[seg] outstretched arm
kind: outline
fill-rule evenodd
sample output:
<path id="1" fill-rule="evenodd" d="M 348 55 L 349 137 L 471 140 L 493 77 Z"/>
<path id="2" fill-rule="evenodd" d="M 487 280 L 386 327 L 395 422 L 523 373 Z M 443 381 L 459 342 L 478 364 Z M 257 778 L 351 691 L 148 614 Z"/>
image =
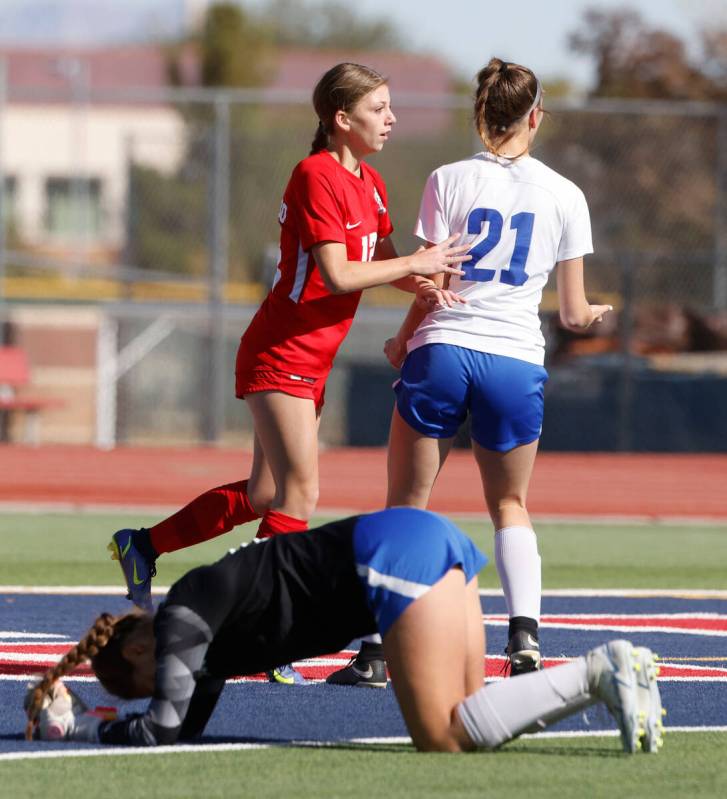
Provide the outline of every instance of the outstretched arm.
<path id="1" fill-rule="evenodd" d="M 565 328 L 574 332 L 582 332 L 589 328 L 594 322 L 599 323 L 605 314 L 614 309 L 609 305 L 590 305 L 586 299 L 583 272 L 583 257 L 561 261 L 557 265 L 556 275 L 560 317 L 561 323 Z"/>
<path id="2" fill-rule="evenodd" d="M 341 294 L 396 282 L 416 275 L 428 277 L 439 273 L 456 274 L 464 274 L 458 264 L 471 258 L 464 253 L 469 249 L 469 245 L 454 246 L 454 242 L 461 236 L 457 234 L 437 245 L 427 249 L 421 248 L 411 255 L 364 262 L 349 261 L 345 245 L 339 242 L 327 241 L 314 245 L 312 250 L 326 288 L 333 294 Z"/>
<path id="3" fill-rule="evenodd" d="M 391 237 L 387 236 L 377 242 L 373 261 L 392 261 L 400 257 Z M 411 293 L 415 293 L 422 282 L 430 282 L 430 278 L 424 277 L 417 275 L 410 275 L 393 281 L 389 284 L 400 290 Z M 425 247 L 420 247 L 416 252 L 422 251 Z"/>

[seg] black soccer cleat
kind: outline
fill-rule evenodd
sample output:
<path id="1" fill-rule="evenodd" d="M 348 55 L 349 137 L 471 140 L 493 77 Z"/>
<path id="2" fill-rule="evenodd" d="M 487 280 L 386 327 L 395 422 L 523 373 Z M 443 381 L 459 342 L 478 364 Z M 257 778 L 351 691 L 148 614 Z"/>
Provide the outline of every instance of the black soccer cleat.
<path id="1" fill-rule="evenodd" d="M 509 660 L 511 677 L 539 670 L 541 666 L 541 660 L 539 642 L 531 633 L 521 630 L 512 635 L 505 651 Z"/>
<path id="2" fill-rule="evenodd" d="M 347 666 L 330 674 L 326 679 L 326 683 L 330 685 L 377 688 L 387 688 L 387 673 L 385 661 L 381 659 L 377 659 L 362 661 L 355 655 Z"/>

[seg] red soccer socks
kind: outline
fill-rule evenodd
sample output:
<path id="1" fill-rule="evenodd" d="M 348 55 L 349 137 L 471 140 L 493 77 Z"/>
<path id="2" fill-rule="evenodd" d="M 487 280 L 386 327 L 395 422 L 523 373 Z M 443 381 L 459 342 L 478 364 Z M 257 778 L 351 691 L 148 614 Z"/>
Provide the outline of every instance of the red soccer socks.
<path id="1" fill-rule="evenodd" d="M 250 502 L 247 492 L 248 481 L 244 480 L 214 488 L 202 494 L 167 519 L 150 528 L 151 542 L 157 553 L 172 552 L 215 537 L 230 531 L 234 527 L 260 517 Z"/>
<path id="2" fill-rule="evenodd" d="M 308 522 L 282 513 L 274 510 L 267 510 L 261 521 L 256 538 L 266 538 L 277 535 L 295 532 L 304 531 L 308 529 Z"/>

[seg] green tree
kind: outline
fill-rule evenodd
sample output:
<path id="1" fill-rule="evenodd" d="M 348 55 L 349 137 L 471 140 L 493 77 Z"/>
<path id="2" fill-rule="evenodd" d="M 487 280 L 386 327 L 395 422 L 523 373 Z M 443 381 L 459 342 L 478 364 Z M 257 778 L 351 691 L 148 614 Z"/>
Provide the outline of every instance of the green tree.
<path id="1" fill-rule="evenodd" d="M 201 81 L 203 85 L 214 87 L 242 87 L 259 86 L 266 82 L 267 74 L 266 70 L 271 54 L 269 31 L 236 4 L 227 2 L 210 6 L 198 43 L 201 61 Z"/>
<path id="2" fill-rule="evenodd" d="M 166 48 L 169 80 L 173 86 L 185 85 L 185 71 L 183 63 L 189 56 L 190 51 L 194 53 L 200 84 L 207 87 L 257 87 L 267 82 L 274 57 L 273 33 L 266 23 L 246 11 L 240 4 L 233 2 L 220 2 L 209 7 L 201 29 L 185 40 L 168 44 Z"/>
<path id="3" fill-rule="evenodd" d="M 566 174 L 585 190 L 591 210 L 597 251 L 607 245 L 611 251 L 636 253 L 639 284 L 636 289 L 649 298 L 681 300 L 686 296 L 707 304 L 710 299 L 717 193 L 715 170 L 717 162 L 716 116 L 681 114 L 665 105 L 663 111 L 652 106 L 642 115 L 615 110 L 609 113 L 575 112 L 568 115 L 567 126 L 556 123 L 557 135 L 544 138 L 549 163 Z M 647 24 L 637 13 L 627 10 L 612 12 L 594 9 L 587 11 L 569 40 L 574 51 L 592 58 L 597 71 L 590 95 L 595 98 L 625 98 L 640 100 L 724 101 L 727 97 L 727 34 L 714 30 L 701 36 L 702 52 L 695 55 L 677 36 Z M 601 281 L 615 280 L 610 262 L 599 273 Z"/>
<path id="4" fill-rule="evenodd" d="M 236 1 L 211 5 L 199 33 L 167 49 L 171 84 L 184 85 L 184 63 L 192 49 L 198 59 L 200 83 L 211 88 L 247 88 L 265 85 L 274 73 L 276 54 L 281 46 L 291 46 L 372 49 L 394 47 L 399 40 L 388 21 L 361 21 L 347 7 L 335 2 L 312 4 L 275 0 L 255 15 Z M 230 182 L 229 275 L 238 280 L 263 280 L 278 236 L 277 210 L 270 212 L 270 197 L 280 198 L 292 166 L 308 152 L 316 121 L 310 108 L 232 106 L 230 118 Z M 145 167 L 134 169 L 129 254 L 144 269 L 203 275 L 207 268 L 208 201 L 213 153 L 214 108 L 194 103 L 178 107 L 186 122 L 186 153 L 179 171 L 170 177 Z"/>
<path id="5" fill-rule="evenodd" d="M 402 37 L 389 20 L 381 18 L 368 21 L 360 18 L 350 7 L 334 0 L 314 3 L 297 0 L 271 0 L 262 11 L 260 19 L 271 30 L 275 43 L 282 46 L 293 45 L 321 49 L 382 50 L 403 48 Z"/>
<path id="6" fill-rule="evenodd" d="M 132 207 L 128 252 L 138 266 L 152 270 L 203 276 L 208 270 L 209 195 L 214 143 L 214 108 L 210 105 L 192 103 L 177 106 L 186 123 L 186 153 L 176 174 L 166 175 L 147 167 L 132 166 L 130 203 Z M 200 30 L 187 41 L 168 47 L 167 52 L 169 74 L 171 85 L 184 85 L 184 64 L 191 51 L 195 54 L 200 84 L 212 88 L 249 88 L 263 85 L 268 79 L 274 64 L 275 52 L 270 31 L 267 26 L 236 3 L 223 1 L 210 7 Z M 245 147 L 239 138 L 256 127 L 258 114 L 249 109 L 234 109 L 230 120 L 233 168 L 236 163 L 235 154 Z M 244 257 L 242 243 L 247 233 L 234 223 L 230 228 L 230 272 L 232 276 L 245 277 L 250 271 Z M 235 178 L 233 174 L 232 215 L 237 213 Z M 248 232 L 254 239 L 256 230 Z"/>
<path id="7" fill-rule="evenodd" d="M 727 31 L 704 30 L 700 38 L 700 50 L 695 57 L 690 57 L 686 45 L 676 36 L 666 31 L 649 27 L 638 13 L 628 10 L 610 12 L 590 8 L 584 13 L 582 25 L 569 36 L 572 49 L 593 59 L 596 67 L 596 82 L 591 92 L 591 96 L 694 100 L 718 100 L 727 98 Z"/>

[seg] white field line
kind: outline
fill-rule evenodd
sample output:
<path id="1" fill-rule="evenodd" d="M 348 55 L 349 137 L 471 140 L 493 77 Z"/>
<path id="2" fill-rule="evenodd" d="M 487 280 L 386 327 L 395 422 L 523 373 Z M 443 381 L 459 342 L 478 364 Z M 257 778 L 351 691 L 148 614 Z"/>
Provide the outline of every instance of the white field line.
<path id="1" fill-rule="evenodd" d="M 7 652 L 0 652 L 0 661 L 9 662 L 28 662 L 33 663 L 38 662 L 42 663 L 51 662 L 55 662 L 60 659 L 63 653 L 58 653 L 57 657 L 51 653 L 43 653 Z M 296 665 L 300 665 L 304 667 L 323 666 L 335 666 L 347 664 L 351 657 L 347 655 L 343 657 L 316 658 L 310 661 L 304 661 L 296 662 Z"/>
<path id="2" fill-rule="evenodd" d="M 21 674 L 0 674 L 0 682 L 31 682 L 35 683 L 42 675 L 42 670 L 35 673 Z M 81 676 L 75 675 L 69 677 L 64 675 L 63 680 L 65 682 L 93 683 L 98 683 L 96 676 Z"/>
<path id="3" fill-rule="evenodd" d="M 50 667 L 58 660 L 47 655 L 43 656 L 25 656 L 3 655 L 1 659 L 10 662 L 39 663 L 39 671 L 35 673 L 17 674 L 0 674 L 0 681 L 17 682 L 36 681 L 42 671 Z M 658 683 L 678 682 L 712 684 L 717 683 L 727 683 L 727 668 L 690 664 L 687 667 L 695 672 L 703 672 L 716 671 L 720 672 L 719 676 L 712 675 L 698 676 L 694 674 L 687 676 L 658 676 Z M 314 664 L 310 662 L 297 662 L 293 664 L 300 669 L 315 665 L 332 667 L 346 665 L 351 658 L 345 658 L 324 658 L 316 660 Z M 97 678 L 93 675 L 75 675 L 63 677 L 65 682 L 74 682 L 97 683 Z M 246 677 L 228 678 L 227 685 L 234 685 L 246 683 L 256 684 L 263 681 Z M 548 658 L 549 662 L 565 663 L 570 662 L 573 658 L 561 657 Z M 499 676 L 488 676 L 483 682 L 487 684 L 500 681 L 507 678 Z M 306 677 L 307 684 L 321 684 L 326 681 L 322 678 Z M 686 668 L 681 664 L 677 664 L 664 661 L 659 664 L 674 668 Z M 489 660 L 499 660 L 504 658 L 490 657 Z"/>
<path id="4" fill-rule="evenodd" d="M 606 597 L 645 598 L 662 597 L 696 599 L 727 599 L 727 590 L 719 589 L 685 589 L 679 588 L 655 589 L 614 588 L 608 589 L 571 588 L 543 590 L 542 595 L 550 597 Z M 502 589 L 479 589 L 480 596 L 503 597 Z M 615 615 L 608 613 L 603 613 L 599 615 Z M 543 615 L 560 615 L 551 613 Z"/>
<path id="5" fill-rule="evenodd" d="M 700 630 L 684 627 L 672 627 L 653 625 L 625 625 L 613 624 L 563 623 L 547 622 L 541 621 L 540 628 L 589 631 L 609 631 L 629 633 L 641 633 L 645 632 L 678 635 L 694 635 L 708 637 L 727 637 L 727 631 Z M 490 626 L 506 626 L 508 622 L 500 620 L 492 620 L 486 617 L 485 622 Z"/>
<path id="6" fill-rule="evenodd" d="M 37 654 L 21 652 L 16 653 L 10 652 L 4 652 L 0 654 L 0 660 L 6 663 L 15 662 L 21 662 L 45 664 L 58 662 L 64 653 L 59 653 L 55 656 L 50 653 Z"/>
<path id="7" fill-rule="evenodd" d="M 727 620 L 727 615 L 709 611 L 707 612 L 688 612 L 666 613 L 647 613 L 642 615 L 649 618 L 664 619 L 690 620 L 694 618 L 712 621 L 719 620 Z M 611 619 L 629 619 L 640 614 L 626 613 L 612 613 L 605 611 L 597 613 L 556 613 L 550 612 L 542 614 L 544 618 L 563 617 L 571 617 L 576 616 L 585 620 L 606 618 Z M 507 620 L 506 614 L 492 614 L 492 616 L 485 615 L 486 618 L 499 619 Z"/>
<path id="8" fill-rule="evenodd" d="M 644 626 L 640 625 L 636 626 L 607 624 L 608 625 L 569 624 L 565 625 L 544 623 L 540 625 L 543 628 L 551 628 L 590 631 L 598 631 L 600 630 L 635 634 L 648 632 L 675 635 L 695 635 L 705 637 L 727 637 L 727 631 L 698 630 L 683 628 L 679 628 L 652 626 Z"/>
<path id="9" fill-rule="evenodd" d="M 125 595 L 128 590 L 117 585 L 109 586 L 98 585 L 74 586 L 22 586 L 0 585 L 0 593 L 9 594 L 34 595 L 107 595 Z M 169 586 L 155 586 L 151 589 L 153 594 L 164 595 L 169 590 Z"/>
<path id="10" fill-rule="evenodd" d="M 718 677 L 714 676 L 698 677 L 694 676 L 684 677 L 658 677 L 658 683 L 676 682 L 710 684 L 721 683 L 727 683 L 727 675 Z M 42 674 L 42 670 L 32 674 L 4 675 L 0 673 L 0 682 L 8 681 L 15 682 L 36 682 Z M 64 682 L 76 682 L 96 683 L 97 678 L 89 676 L 74 676 L 70 678 L 64 676 Z M 255 680 L 244 678 L 227 680 L 231 684 L 247 682 L 264 684 L 262 680 Z M 326 683 L 324 679 L 306 677 L 306 685 L 314 685 Z M 501 681 L 507 677 L 492 676 L 487 678 L 487 684 Z M 340 661 L 340 665 L 345 665 L 348 661 Z"/>
<path id="11" fill-rule="evenodd" d="M 272 748 L 291 748 L 300 747 L 333 748 L 343 745 L 357 744 L 362 745 L 377 745 L 410 744 L 412 740 L 408 737 L 357 738 L 326 742 L 304 741 L 274 744 L 233 743 L 186 745 L 182 744 L 168 746 L 148 747 L 127 747 L 73 750 L 71 743 L 66 750 L 15 752 L 0 754 L 0 761 L 32 759 L 51 759 L 67 757 L 79 757 L 153 755 L 258 750 Z M 520 736 L 529 739 L 555 739 L 616 737 L 619 733 L 615 730 L 602 730 L 598 731 L 545 732 Z M 665 734 L 676 732 L 691 733 L 710 732 L 727 733 L 727 726 L 706 726 L 704 727 L 665 727 Z"/>
<path id="12" fill-rule="evenodd" d="M 568 588 L 544 590 L 541 595 L 548 597 L 603 597 L 648 598 L 665 597 L 691 599 L 727 599 L 727 590 L 715 589 L 639 589 L 625 588 L 605 589 Z M 99 595 L 125 595 L 126 589 L 118 585 L 44 586 L 0 585 L 0 593 L 28 595 L 36 594 Z M 478 589 L 481 597 L 502 597 L 503 593 L 501 589 Z M 170 586 L 156 585 L 151 589 L 154 595 L 165 595 L 168 591 Z M 593 615 L 614 616 L 618 614 L 603 613 Z M 551 613 L 546 615 L 568 615 Z"/>
<path id="13" fill-rule="evenodd" d="M 0 513 L 12 513 L 34 515 L 57 514 L 102 514 L 167 517 L 179 509 L 179 505 L 135 505 L 111 503 L 97 503 L 44 501 L 0 501 Z M 699 525 L 712 526 L 727 522 L 727 513 L 710 516 L 695 516 L 632 514 L 595 515 L 585 514 L 545 514 L 530 514 L 534 522 L 565 524 L 624 525 L 661 525 L 672 526 Z M 358 508 L 328 506 L 316 508 L 316 517 L 327 518 L 343 518 L 369 511 Z M 438 511 L 454 520 L 490 523 L 489 515 L 485 511 L 464 513 L 455 509 Z"/>
<path id="14" fill-rule="evenodd" d="M 212 751 L 216 752 L 227 751 L 234 751 L 271 748 L 269 744 L 231 743 L 225 744 L 176 745 L 151 747 L 120 747 L 116 750 L 111 748 L 75 750 L 71 748 L 67 751 L 56 750 L 45 752 L 38 750 L 25 753 L 15 752 L 0 754 L 0 761 L 31 759 L 48 759 L 68 757 L 89 757 L 109 755 L 114 756 L 141 755 L 159 754 L 157 755 Z"/>

